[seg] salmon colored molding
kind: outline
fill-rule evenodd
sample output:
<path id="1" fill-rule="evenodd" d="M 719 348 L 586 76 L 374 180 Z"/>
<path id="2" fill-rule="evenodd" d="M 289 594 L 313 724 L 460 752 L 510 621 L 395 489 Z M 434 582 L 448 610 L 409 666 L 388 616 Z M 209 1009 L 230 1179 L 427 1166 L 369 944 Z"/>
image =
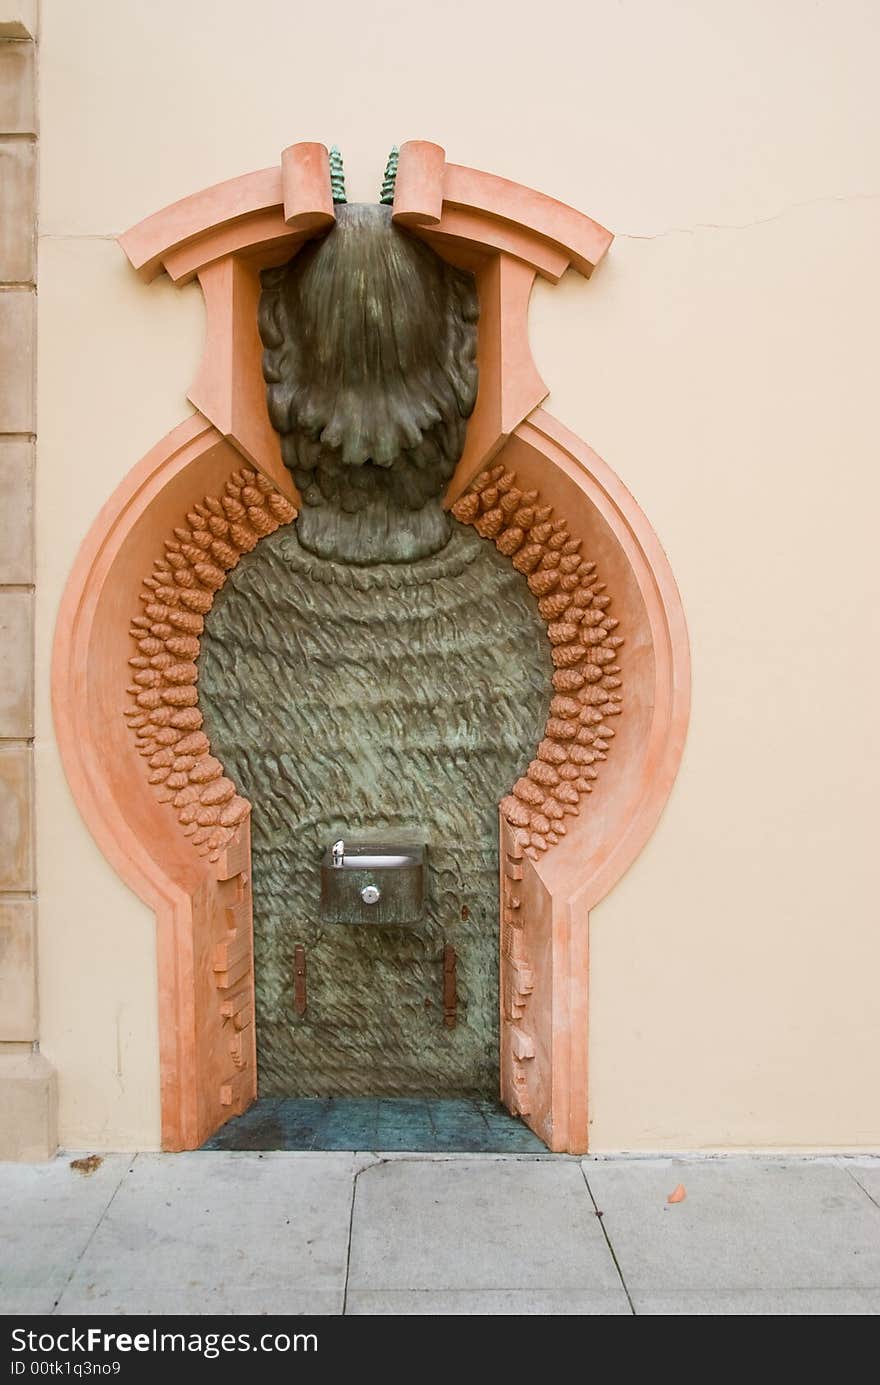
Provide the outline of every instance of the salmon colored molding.
<path id="1" fill-rule="evenodd" d="M 291 146 L 282 153 L 281 166 L 229 180 L 173 204 L 127 231 L 119 240 L 134 267 L 148 281 L 164 268 L 177 284 L 198 277 L 204 293 L 208 320 L 204 356 L 188 395 L 193 405 L 296 505 L 300 499 L 281 460 L 279 440 L 258 402 L 262 397 L 261 349 L 255 321 L 260 269 L 290 259 L 310 236 L 323 232 L 333 221 L 328 154 L 324 145 L 305 143 Z M 464 452 L 448 489 L 447 504 L 452 504 L 521 422 L 549 394 L 530 355 L 527 327 L 528 298 L 538 273 L 555 283 L 570 265 L 589 276 L 613 240 L 611 233 L 571 207 L 496 176 L 446 162 L 442 147 L 423 141 L 409 141 L 401 147 L 392 215 L 452 262 L 475 273 L 480 303 L 479 390 Z"/>
<path id="2" fill-rule="evenodd" d="M 587 1051 L 589 914 L 634 860 L 663 810 L 682 754 L 689 704 L 689 657 L 684 617 L 668 562 L 644 515 L 610 467 L 540 408 L 547 394 L 528 347 L 526 310 L 537 273 L 555 283 L 569 265 L 588 275 L 609 246 L 611 234 L 571 208 L 498 177 L 447 163 L 441 147 L 414 140 L 401 149 L 393 216 L 451 262 L 474 272 L 480 299 L 478 401 L 446 502 L 536 578 L 559 674 L 574 670 L 551 713 L 543 746 L 501 811 L 501 1095 L 554 1150 L 584 1152 L 588 1133 Z M 150 771 L 189 774 L 188 751 L 179 768 L 146 742 L 139 748 L 121 713 L 132 705 L 130 657 L 150 677 L 154 632 L 133 648 L 129 622 L 156 558 L 206 542 L 195 517 L 210 496 L 247 504 L 250 492 L 277 496 L 278 516 L 298 500 L 267 417 L 256 316 L 260 268 L 283 262 L 333 221 L 325 147 L 301 143 L 285 151 L 279 167 L 222 183 L 152 216 L 121 238 L 129 259 L 147 281 L 163 269 L 177 282 L 200 278 L 208 316 L 204 357 L 189 396 L 199 411 L 165 438 L 135 467 L 101 511 L 76 560 L 59 613 L 53 668 L 53 696 L 59 745 L 74 796 L 101 849 L 131 888 L 155 910 L 157 920 L 163 1144 L 167 1149 L 194 1148 L 256 1095 L 249 823 L 225 782 L 185 815 L 209 854 L 200 856 L 150 779 Z M 610 741 L 579 708 L 593 705 L 583 688 L 602 687 L 603 709 L 613 711 L 616 680 L 624 684 L 627 702 L 599 781 L 565 770 L 579 800 L 557 793 L 544 765 L 563 764 L 558 749 L 581 743 L 601 762 Z M 549 599 L 557 589 L 575 592 L 604 658 L 592 662 L 568 609 Z M 169 666 L 162 647 L 163 706 L 186 708 L 192 671 Z M 514 489 L 552 511 L 548 535 L 511 520 Z M 605 581 L 627 641 L 619 650 L 595 576 Z M 176 560 L 153 569 L 153 592 L 181 567 Z M 217 582 L 210 564 L 192 580 Z"/>
<path id="3" fill-rule="evenodd" d="M 537 273 L 556 283 L 570 265 L 588 277 L 610 247 L 613 235 L 589 217 L 538 192 L 490 174 L 446 162 L 442 147 L 423 141 L 410 141 L 401 146 L 395 189 L 393 218 L 426 240 L 440 254 L 475 273 L 480 305 L 480 330 L 478 347 L 479 389 L 464 451 L 449 487 L 447 501 L 450 506 L 503 445 L 518 424 L 549 394 L 532 359 L 528 341 L 528 302 Z"/>
<path id="4" fill-rule="evenodd" d="M 159 989 L 160 1068 L 163 1145 L 168 1150 L 195 1148 L 230 1115 L 246 1109 L 257 1093 L 254 1031 L 249 827 L 246 819 L 214 864 L 199 857 L 169 808 L 157 800 L 133 737 L 121 715 L 128 701 L 119 673 L 132 649 L 129 624 L 161 540 L 204 495 L 220 492 L 240 464 L 240 455 L 198 414 L 177 427 L 135 466 L 100 512 L 77 556 L 59 609 L 52 669 L 53 707 L 58 742 L 69 784 L 82 814 L 101 850 L 130 888 L 156 912 Z"/>
<path id="5" fill-rule="evenodd" d="M 690 665 L 686 624 L 674 578 L 656 534 L 621 480 L 591 449 L 540 408 L 519 426 L 498 458 L 523 487 L 541 486 L 541 498 L 566 517 L 572 533 L 590 536 L 590 553 L 606 580 L 627 641 L 619 653 L 626 696 L 625 712 L 615 723 L 614 755 L 602 771 L 601 783 L 582 811 L 567 819 L 566 835 L 556 847 L 532 860 L 525 854 L 526 839 L 501 814 L 502 892 L 501 1076 L 503 1101 L 522 1115 L 552 1150 L 580 1153 L 588 1150 L 588 949 L 590 910 L 606 896 L 640 852 L 663 812 L 682 756 L 689 713 Z"/>
<path id="6" fill-rule="evenodd" d="M 404 224 L 432 226 L 439 230 L 449 210 L 462 209 L 483 220 L 483 245 L 493 246 L 494 222 L 506 222 L 535 243 L 532 253 L 540 253 L 540 247 L 552 246 L 577 270 L 588 278 L 611 244 L 613 234 L 582 213 L 543 194 L 500 177 L 446 162 L 443 148 L 423 141 L 410 141 L 401 145 L 395 191 L 394 216 Z M 541 269 L 540 260 L 534 259 L 534 268 Z"/>

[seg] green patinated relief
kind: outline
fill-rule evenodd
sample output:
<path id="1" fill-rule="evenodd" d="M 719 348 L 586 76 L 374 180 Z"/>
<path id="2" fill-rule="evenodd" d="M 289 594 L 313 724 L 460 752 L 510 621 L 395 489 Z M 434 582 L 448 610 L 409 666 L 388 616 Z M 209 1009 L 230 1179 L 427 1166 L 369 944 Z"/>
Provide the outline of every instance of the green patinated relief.
<path id="1" fill-rule="evenodd" d="M 546 631 L 525 581 L 492 546 L 443 512 L 440 498 L 459 458 L 476 391 L 476 299 L 472 281 L 391 224 L 389 207 L 339 206 L 337 227 L 286 266 L 265 273 L 261 318 L 269 412 L 304 500 L 300 520 L 261 541 L 230 575 L 207 618 L 200 660 L 200 702 L 213 748 L 254 807 L 252 822 L 258 1055 L 261 1095 L 383 1095 L 496 1096 L 498 1081 L 497 803 L 527 764 L 547 717 L 552 668 Z M 331 841 L 365 835 L 427 843 L 425 903 L 422 920 L 405 927 L 331 924 L 320 917 L 320 858 Z M 444 956 L 451 945 L 456 957 L 454 1026 L 444 1022 Z M 304 949 L 305 978 L 296 997 L 296 949 Z"/>
<path id="2" fill-rule="evenodd" d="M 382 205 L 393 205 L 397 172 L 399 161 L 399 149 L 395 144 L 389 154 L 384 174 L 379 200 Z"/>
<path id="3" fill-rule="evenodd" d="M 211 741 L 233 779 L 255 804 L 252 820 L 258 1051 L 261 1095 L 496 1095 L 498 1002 L 497 803 L 522 771 L 543 730 L 551 668 L 546 635 L 525 582 L 489 544 L 458 524 L 442 553 L 407 564 L 348 567 L 315 557 L 301 547 L 293 524 L 264 540 L 241 563 L 215 600 L 202 645 L 201 701 Z M 331 842 L 367 829 L 392 843 L 403 830 L 427 842 L 427 897 L 423 923 L 408 928 L 321 924 L 319 912 L 321 854 Z M 457 1026 L 443 1027 L 443 952 L 447 942 L 457 949 Z M 294 949 L 299 943 L 306 949 L 307 1011 L 300 1019 L 294 1009 Z"/>
<path id="4" fill-rule="evenodd" d="M 334 145 L 329 152 L 329 163 L 332 200 L 334 204 L 345 204 L 347 200 L 344 176 L 344 168 L 342 154 L 338 147 Z"/>

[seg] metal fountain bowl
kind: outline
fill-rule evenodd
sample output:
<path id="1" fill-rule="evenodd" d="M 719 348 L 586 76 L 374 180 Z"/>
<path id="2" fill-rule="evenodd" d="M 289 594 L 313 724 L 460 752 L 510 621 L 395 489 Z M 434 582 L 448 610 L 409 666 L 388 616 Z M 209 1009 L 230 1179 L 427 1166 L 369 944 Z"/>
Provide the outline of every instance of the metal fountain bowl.
<path id="1" fill-rule="evenodd" d="M 411 925 L 419 922 L 423 914 L 426 848 L 424 844 L 386 844 L 341 838 L 325 850 L 321 863 L 321 917 L 325 922 L 353 925 Z"/>

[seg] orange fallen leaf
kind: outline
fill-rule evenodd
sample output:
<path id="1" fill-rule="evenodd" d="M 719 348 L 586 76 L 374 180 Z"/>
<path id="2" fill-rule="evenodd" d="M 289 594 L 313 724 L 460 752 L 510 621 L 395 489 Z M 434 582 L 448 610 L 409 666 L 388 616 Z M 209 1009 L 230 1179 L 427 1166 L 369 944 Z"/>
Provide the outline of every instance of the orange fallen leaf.
<path id="1" fill-rule="evenodd" d="M 667 1202 L 670 1204 L 676 1204 L 682 1202 L 686 1197 L 686 1192 L 684 1185 L 680 1184 L 668 1195 Z"/>

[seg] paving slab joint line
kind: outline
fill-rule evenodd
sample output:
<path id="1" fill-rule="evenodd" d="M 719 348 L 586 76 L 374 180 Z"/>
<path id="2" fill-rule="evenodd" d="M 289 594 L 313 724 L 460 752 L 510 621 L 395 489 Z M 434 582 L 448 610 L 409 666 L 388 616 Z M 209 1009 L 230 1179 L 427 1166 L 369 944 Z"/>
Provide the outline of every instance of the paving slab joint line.
<path id="1" fill-rule="evenodd" d="M 607 1246 L 628 1302 L 631 1315 L 636 1316 L 636 1310 L 617 1257 L 605 1224 L 604 1216 L 600 1211 L 593 1193 L 584 1167 L 581 1164 L 581 1173 L 596 1216 L 599 1222 L 605 1242 Z"/>
<path id="2" fill-rule="evenodd" d="M 82 1249 L 72 1265 L 70 1272 L 54 1303 L 49 1316 L 55 1315 L 62 1299 L 70 1286 L 79 1265 L 85 1256 L 112 1205 L 124 1181 L 133 1170 L 133 1166 L 139 1156 L 136 1152 L 128 1161 L 125 1170 L 121 1173 L 113 1191 L 96 1222 Z"/>
<path id="3" fill-rule="evenodd" d="M 387 1162 L 380 1159 L 355 1169 L 353 1176 L 349 1223 L 342 1311 L 343 1316 L 347 1314 L 347 1304 L 354 1218 L 358 1184 L 361 1175 L 378 1163 Z"/>
<path id="4" fill-rule="evenodd" d="M 861 1183 L 852 1170 L 848 1163 L 840 1162 L 838 1166 L 843 1168 L 848 1175 L 858 1188 L 868 1199 L 874 1206 L 880 1209 L 880 1203 L 863 1183 Z"/>
<path id="5" fill-rule="evenodd" d="M 350 1212 L 344 1288 L 341 1315 L 347 1315 L 347 1302 L 348 1294 L 354 1217 L 358 1183 L 361 1175 L 371 1169 L 394 1161 L 385 1158 L 373 1151 L 356 1151 L 352 1153 L 354 1158 L 369 1156 L 369 1161 L 354 1171 L 352 1183 L 352 1192 Z"/>

